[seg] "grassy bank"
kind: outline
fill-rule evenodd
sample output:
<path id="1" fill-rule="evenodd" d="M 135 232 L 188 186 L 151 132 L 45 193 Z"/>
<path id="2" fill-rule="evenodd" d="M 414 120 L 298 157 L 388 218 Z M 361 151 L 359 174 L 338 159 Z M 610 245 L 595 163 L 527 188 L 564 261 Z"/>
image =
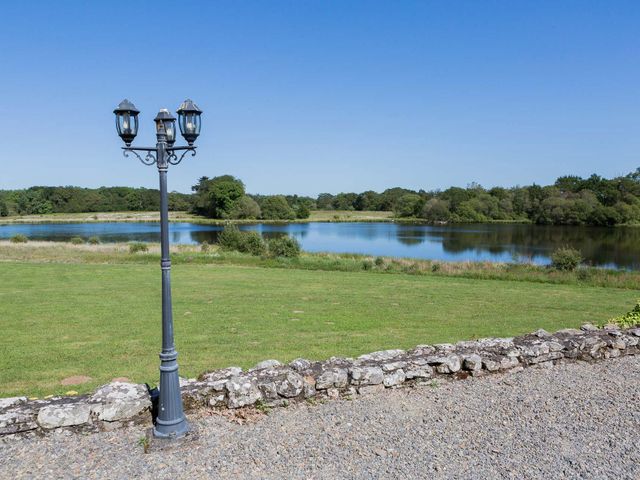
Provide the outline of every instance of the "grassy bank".
<path id="1" fill-rule="evenodd" d="M 190 264 L 176 263 L 173 278 L 176 333 L 183 376 L 194 376 L 204 370 L 238 364 L 246 368 L 267 357 L 287 361 L 299 356 L 318 359 L 336 355 L 354 355 L 385 348 L 407 348 L 419 343 L 447 342 L 477 337 L 515 335 L 541 328 L 552 330 L 601 320 L 623 313 L 635 302 L 637 291 L 611 288 L 399 274 L 376 275 L 371 273 L 269 268 L 223 264 Z M 71 388 L 84 392 L 115 377 L 125 376 L 136 382 L 155 382 L 157 378 L 157 353 L 160 342 L 160 285 L 157 263 L 115 264 L 26 263 L 5 261 L 0 268 L 0 348 L 4 365 L 0 372 L 0 396 L 23 394 L 40 395 L 65 392 Z M 62 386 L 60 381 L 75 374 L 91 377 L 90 382 L 74 387 Z"/>
<path id="2" fill-rule="evenodd" d="M 0 217 L 0 224 L 64 223 L 89 223 L 112 222 L 159 222 L 159 212 L 93 212 L 91 213 L 62 213 L 35 215 Z M 293 223 L 324 222 L 368 222 L 393 221 L 393 212 L 316 210 L 311 212 L 309 218 L 286 221 L 276 221 L 264 220 L 266 222 Z M 261 222 L 262 220 L 223 220 L 206 218 L 186 212 L 178 211 L 168 213 L 171 222 L 185 222 L 201 224 L 222 225 L 228 222 L 241 224 Z"/>
<path id="3" fill-rule="evenodd" d="M 173 263 L 177 265 L 190 264 L 230 265 L 252 267 L 352 272 L 365 272 L 375 274 L 401 274 L 437 277 L 453 277 L 483 280 L 501 280 L 632 289 L 640 289 L 640 272 L 583 267 L 575 271 L 559 271 L 547 267 L 524 263 L 462 262 L 447 262 L 347 254 L 324 254 L 304 253 L 297 259 L 277 258 L 265 258 L 232 252 L 220 251 L 213 245 L 204 253 L 198 245 L 173 245 L 172 249 Z M 129 244 L 74 245 L 70 243 L 31 241 L 25 244 L 14 244 L 8 241 L 0 241 L 0 262 L 76 263 L 125 264 L 157 264 L 159 260 L 159 244 L 149 244 L 149 253 L 129 254 Z"/>

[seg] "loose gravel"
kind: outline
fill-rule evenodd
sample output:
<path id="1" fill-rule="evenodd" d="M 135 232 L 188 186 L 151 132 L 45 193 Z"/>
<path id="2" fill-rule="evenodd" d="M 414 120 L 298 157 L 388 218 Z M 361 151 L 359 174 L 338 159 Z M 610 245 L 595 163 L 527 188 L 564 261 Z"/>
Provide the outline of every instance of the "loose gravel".
<path id="1" fill-rule="evenodd" d="M 345 478 L 548 479 L 553 478 L 640 479 L 640 357 L 624 357 L 593 364 L 575 363 L 518 372 L 397 390 L 389 390 L 360 397 L 314 405 L 304 404 L 276 409 L 245 424 L 234 423 L 224 416 L 203 413 L 189 416 L 195 433 L 175 446 L 152 443 L 146 455 L 139 441 L 145 434 L 144 426 L 82 435 L 59 432 L 43 438 L 12 439 L 0 444 L 0 478 L 93 478 L 120 479 L 139 478 L 334 479 Z"/>

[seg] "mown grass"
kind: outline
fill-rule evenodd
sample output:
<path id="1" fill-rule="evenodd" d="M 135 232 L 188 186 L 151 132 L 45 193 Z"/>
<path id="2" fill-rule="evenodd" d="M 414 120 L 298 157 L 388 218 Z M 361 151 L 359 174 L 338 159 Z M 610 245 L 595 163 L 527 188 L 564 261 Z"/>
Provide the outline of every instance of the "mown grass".
<path id="1" fill-rule="evenodd" d="M 184 248 L 174 256 L 173 285 L 176 336 L 182 376 L 194 376 L 206 370 L 233 365 L 248 367 L 267 357 L 287 361 L 299 356 L 318 360 L 334 355 L 348 356 L 385 348 L 408 348 L 420 343 L 434 343 L 488 336 L 510 336 L 542 328 L 550 330 L 601 321 L 626 312 L 635 302 L 638 290 L 521 281 L 473 279 L 431 274 L 425 275 L 306 269 L 291 264 L 284 268 L 265 268 L 249 262 L 262 261 L 251 257 L 204 255 Z M 115 377 L 129 377 L 132 381 L 154 383 L 157 379 L 158 352 L 160 343 L 160 285 L 157 253 L 136 254 L 108 251 L 106 246 L 48 246 L 27 261 L 9 258 L 4 243 L 0 249 L 0 328 L 2 332 L 0 339 L 0 396 L 24 394 L 40 396 L 74 389 L 83 393 Z M 89 383 L 72 387 L 60 385 L 63 378 L 81 374 L 93 378 Z M 56 247 L 60 256 L 46 257 Z"/>

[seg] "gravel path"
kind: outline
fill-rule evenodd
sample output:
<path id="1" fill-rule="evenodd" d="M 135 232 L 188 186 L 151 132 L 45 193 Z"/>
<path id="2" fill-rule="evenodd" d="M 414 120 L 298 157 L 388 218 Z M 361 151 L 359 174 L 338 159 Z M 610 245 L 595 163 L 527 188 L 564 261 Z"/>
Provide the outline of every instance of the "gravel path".
<path id="1" fill-rule="evenodd" d="M 463 478 L 467 479 L 532 478 L 593 478 L 640 479 L 640 357 L 625 357 L 592 365 L 581 363 L 446 383 L 439 385 L 383 392 L 348 400 L 276 409 L 252 422 L 240 426 L 219 415 L 190 416 L 196 434 L 176 446 L 162 448 L 154 443 L 148 455 L 138 443 L 145 431 L 143 427 L 83 435 L 54 434 L 43 439 L 21 439 L 0 444 L 0 478 L 159 478 L 274 478 L 283 479 L 306 478 Z"/>

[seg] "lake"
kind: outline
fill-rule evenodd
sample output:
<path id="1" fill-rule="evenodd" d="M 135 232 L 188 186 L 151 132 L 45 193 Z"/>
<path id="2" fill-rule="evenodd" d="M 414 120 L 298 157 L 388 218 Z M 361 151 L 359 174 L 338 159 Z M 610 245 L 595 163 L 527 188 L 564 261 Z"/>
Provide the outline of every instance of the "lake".
<path id="1" fill-rule="evenodd" d="M 626 227 L 607 228 L 603 227 L 525 225 L 517 224 L 471 224 L 438 226 L 388 223 L 334 223 L 313 222 L 297 224 L 274 224 L 260 223 L 239 226 L 245 230 L 256 230 L 266 238 L 286 234 L 296 237 L 306 251 L 317 252 L 353 253 L 450 261 L 494 261 L 501 262 L 524 261 L 547 265 L 551 251 L 561 246 L 568 245 L 580 250 L 588 263 L 597 266 L 615 268 L 640 269 L 640 228 Z M 159 242 L 159 223 L 71 223 L 67 224 L 22 224 L 0 225 L 0 237 L 5 239 L 17 234 L 23 234 L 34 240 L 66 241 L 75 236 L 86 238 L 97 236 L 103 242 L 117 242 L 138 241 Z M 204 242 L 214 243 L 222 227 L 189 223 L 170 223 L 170 238 L 173 243 L 194 244 Z"/>

